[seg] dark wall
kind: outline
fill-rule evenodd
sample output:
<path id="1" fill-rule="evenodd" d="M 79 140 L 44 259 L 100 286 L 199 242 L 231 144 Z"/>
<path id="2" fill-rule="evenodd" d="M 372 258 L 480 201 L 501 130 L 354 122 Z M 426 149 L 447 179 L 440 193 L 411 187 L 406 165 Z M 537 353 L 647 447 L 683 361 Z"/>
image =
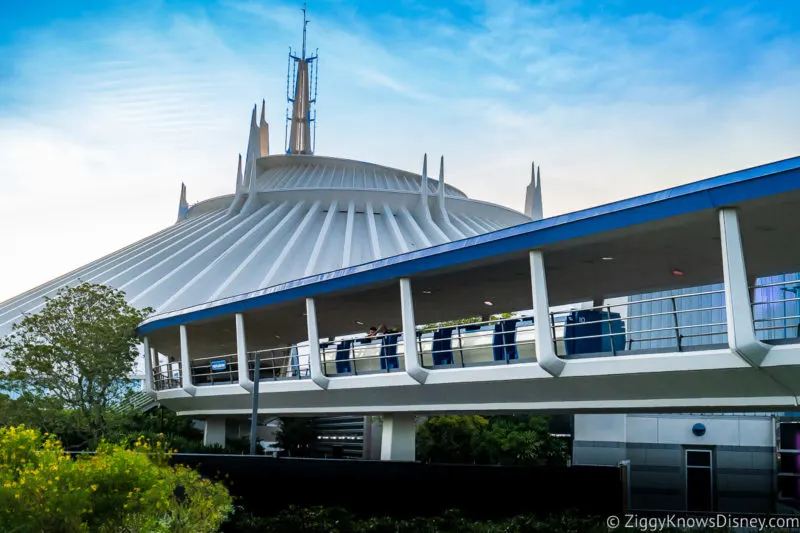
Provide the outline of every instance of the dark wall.
<path id="1" fill-rule="evenodd" d="M 547 514 L 572 509 L 579 513 L 605 516 L 622 511 L 622 491 L 619 470 L 615 467 L 582 466 L 578 467 L 535 468 L 447 465 L 371 461 L 274 458 L 245 456 L 176 454 L 172 461 L 195 467 L 206 477 L 225 479 L 232 494 L 254 513 L 263 515 L 272 513 L 292 505 L 307 506 L 318 505 L 343 507 L 355 513 L 400 517 L 433 515 L 449 509 L 457 509 L 474 518 L 493 518 L 525 513 Z"/>

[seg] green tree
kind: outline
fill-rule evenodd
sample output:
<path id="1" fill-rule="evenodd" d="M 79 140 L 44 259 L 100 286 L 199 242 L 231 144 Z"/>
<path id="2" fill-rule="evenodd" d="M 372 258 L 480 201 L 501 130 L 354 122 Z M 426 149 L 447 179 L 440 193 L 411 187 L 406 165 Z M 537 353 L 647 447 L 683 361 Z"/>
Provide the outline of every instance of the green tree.
<path id="1" fill-rule="evenodd" d="M 541 416 L 524 415 L 491 417 L 487 428 L 481 436 L 479 445 L 476 450 L 478 462 L 488 464 L 532 466 L 557 466 L 567 464 L 568 452 L 566 442 L 549 434 L 549 418 Z"/>
<path id="2" fill-rule="evenodd" d="M 424 462 L 470 464 L 475 463 L 477 458 L 476 451 L 480 445 L 480 438 L 489 426 L 489 422 L 485 417 L 472 415 L 457 415 L 455 416 L 435 416 L 430 418 L 418 427 L 416 437 L 417 456 Z"/>
<path id="3" fill-rule="evenodd" d="M 276 437 L 277 442 L 279 447 L 283 449 L 285 454 L 292 457 L 308 457 L 312 455 L 317 442 L 319 433 L 314 419 L 309 417 L 289 417 L 280 419 L 280 425 Z"/>
<path id="4" fill-rule="evenodd" d="M 475 415 L 465 416 L 433 416 L 417 429 L 417 458 L 424 462 L 499 465 L 544 466 L 566 465 L 569 450 L 563 441 L 551 435 L 548 430 L 549 418 L 529 415 L 484 417 Z"/>
<path id="5" fill-rule="evenodd" d="M 128 376 L 138 355 L 138 341 L 135 335 L 136 326 L 153 310 L 134 308 L 126 302 L 124 293 L 111 287 L 81 282 L 78 286 L 61 288 L 54 298 L 47 298 L 43 309 L 37 314 L 27 315 L 13 327 L 12 333 L 0 342 L 0 348 L 4 349 L 9 370 L 0 375 L 4 389 L 17 393 L 30 414 L 51 415 L 68 410 L 86 430 L 87 441 L 96 442 L 107 429 L 109 408 L 123 398 L 129 388 Z"/>

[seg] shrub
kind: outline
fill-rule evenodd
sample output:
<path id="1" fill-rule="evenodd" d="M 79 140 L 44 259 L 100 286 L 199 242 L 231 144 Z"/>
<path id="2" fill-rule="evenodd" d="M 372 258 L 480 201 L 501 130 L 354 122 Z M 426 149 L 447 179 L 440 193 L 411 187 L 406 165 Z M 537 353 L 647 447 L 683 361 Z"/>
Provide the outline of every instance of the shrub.
<path id="1" fill-rule="evenodd" d="M 388 517 L 361 518 L 339 508 L 313 507 L 309 508 L 292 507 L 270 517 L 257 517 L 244 513 L 234 515 L 232 520 L 224 525 L 222 533 L 435 533 L 608 533 L 615 530 L 607 525 L 606 517 L 581 516 L 570 512 L 546 516 L 527 515 L 489 521 L 478 521 L 467 518 L 455 510 L 445 512 L 441 516 L 409 519 L 395 519 Z M 662 531 L 666 533 L 689 533 L 686 529 L 646 527 L 639 526 L 636 531 Z M 692 533 L 712 533 L 710 528 L 691 529 Z M 724 527 L 712 530 L 722 533 L 730 533 L 732 529 Z M 788 533 L 788 530 L 767 530 L 773 533 Z"/>
<path id="2" fill-rule="evenodd" d="M 206 479 L 186 466 L 169 466 L 170 454 L 162 442 L 141 438 L 129 447 L 102 442 L 95 453 L 69 458 L 56 438 L 33 429 L 20 426 L 0 428 L 0 530 L 7 532 L 30 533 L 45 531 L 54 533 L 93 532 L 163 533 L 172 532 L 211 533 L 216 532 L 232 509 L 232 499 L 225 488 Z"/>

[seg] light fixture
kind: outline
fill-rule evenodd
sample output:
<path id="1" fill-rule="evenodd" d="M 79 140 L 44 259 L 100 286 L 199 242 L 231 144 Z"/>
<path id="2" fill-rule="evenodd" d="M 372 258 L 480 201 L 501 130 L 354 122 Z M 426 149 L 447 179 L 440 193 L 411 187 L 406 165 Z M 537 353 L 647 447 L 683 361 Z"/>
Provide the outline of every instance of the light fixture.
<path id="1" fill-rule="evenodd" d="M 493 303 L 490 301 L 484 301 L 483 303 L 488 306 L 493 306 Z"/>
<path id="2" fill-rule="evenodd" d="M 601 258 L 603 259 L 601 260 L 606 261 L 611 261 L 615 258 L 608 256 L 606 256 Z"/>
<path id="3" fill-rule="evenodd" d="M 432 293 L 432 291 L 430 290 L 423 290 L 422 293 L 428 295 Z"/>
<path id="4" fill-rule="evenodd" d="M 681 270 L 677 269 L 673 269 L 672 272 L 673 275 L 678 276 L 683 276 L 683 272 Z"/>
<path id="5" fill-rule="evenodd" d="M 275 335 L 276 340 L 277 339 L 278 339 L 282 338 L 278 335 Z"/>
<path id="6" fill-rule="evenodd" d="M 354 322 L 358 325 L 362 326 L 365 324 L 361 321 L 357 320 Z"/>

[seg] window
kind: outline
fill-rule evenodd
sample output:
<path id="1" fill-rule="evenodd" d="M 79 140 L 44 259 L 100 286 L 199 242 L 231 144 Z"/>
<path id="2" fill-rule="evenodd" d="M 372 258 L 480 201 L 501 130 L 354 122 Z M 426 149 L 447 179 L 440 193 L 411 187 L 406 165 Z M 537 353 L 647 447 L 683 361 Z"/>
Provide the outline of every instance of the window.
<path id="1" fill-rule="evenodd" d="M 686 507 L 687 511 L 713 511 L 713 471 L 712 454 L 711 450 L 696 450 L 686 449 L 685 454 L 686 482 Z"/>

